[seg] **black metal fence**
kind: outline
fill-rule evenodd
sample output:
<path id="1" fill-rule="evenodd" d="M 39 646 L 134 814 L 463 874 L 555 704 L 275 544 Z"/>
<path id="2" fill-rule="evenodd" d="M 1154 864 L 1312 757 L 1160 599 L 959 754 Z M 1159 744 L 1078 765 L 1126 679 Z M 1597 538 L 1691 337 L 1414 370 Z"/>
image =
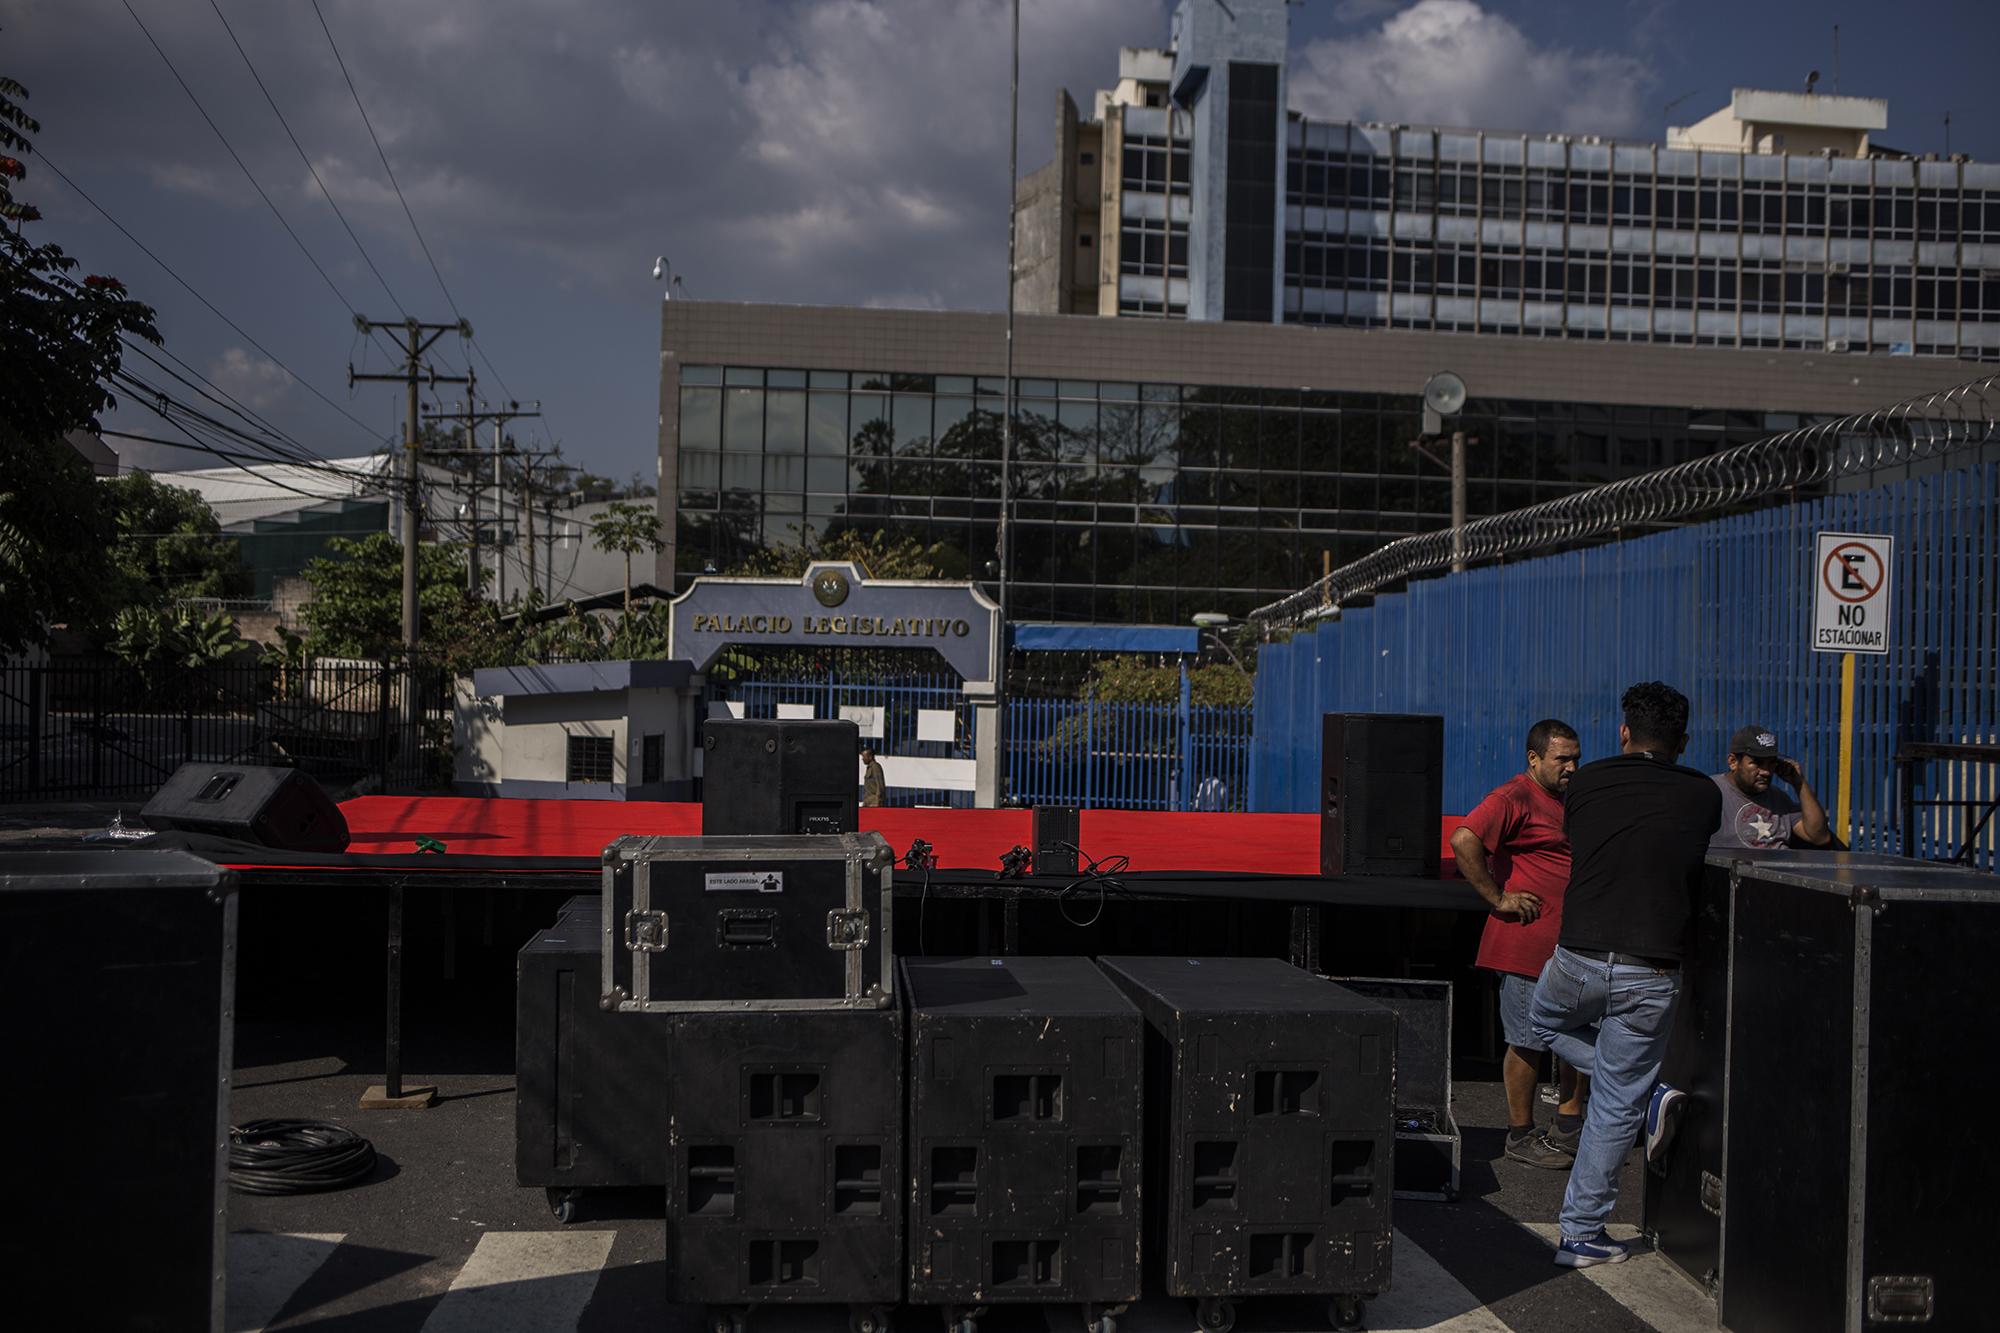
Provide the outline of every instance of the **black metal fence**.
<path id="1" fill-rule="evenodd" d="M 287 668 L 250 663 L 146 672 L 120 663 L 80 662 L 0 666 L 0 802 L 143 798 L 185 762 L 270 763 L 297 766 L 334 788 L 371 778 L 384 790 L 424 789 L 448 784 L 451 760 L 449 687 L 442 672 L 352 661 Z"/>

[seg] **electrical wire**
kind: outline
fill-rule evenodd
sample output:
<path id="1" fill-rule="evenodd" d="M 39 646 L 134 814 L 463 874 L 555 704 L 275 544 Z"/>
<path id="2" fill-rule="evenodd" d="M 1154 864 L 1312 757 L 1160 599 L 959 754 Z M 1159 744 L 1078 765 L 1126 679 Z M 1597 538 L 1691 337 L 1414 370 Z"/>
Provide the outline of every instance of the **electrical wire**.
<path id="1" fill-rule="evenodd" d="M 449 289 L 407 202 L 374 129 L 336 42 L 320 8 L 318 0 L 311 0 L 312 7 L 324 33 L 359 113 L 412 229 L 453 314 L 454 319 L 463 320 Z"/>
<path id="2" fill-rule="evenodd" d="M 358 312 L 298 235 L 205 108 L 158 41 L 143 22 L 129 0 L 120 1 L 202 118 L 283 229 L 335 297 L 351 316 L 358 317 Z"/>
<path id="3" fill-rule="evenodd" d="M 231 413 L 273 441 L 273 447 L 285 445 L 290 455 L 303 463 L 317 462 L 323 458 L 295 438 L 283 432 L 250 410 L 179 358 L 169 353 L 164 354 L 196 378 L 192 381 L 153 355 L 150 346 L 127 338 L 127 349 L 138 353 L 164 374 L 221 409 Z"/>
<path id="4" fill-rule="evenodd" d="M 261 1119 L 230 1127 L 228 1180 L 232 1191 L 256 1195 L 292 1195 L 331 1191 L 358 1183 L 373 1172 L 377 1159 L 372 1143 L 344 1127 L 330 1122 L 292 1119 Z"/>
<path id="5" fill-rule="evenodd" d="M 198 291 L 114 217 L 43 152 L 38 150 L 36 156 L 82 199 L 180 286 L 253 348 L 304 386 L 311 394 L 374 438 L 374 429 L 323 393 L 272 353 Z"/>
<path id="6" fill-rule="evenodd" d="M 329 460 L 316 456 L 297 456 L 280 452 L 271 444 L 181 402 L 160 387 L 121 367 L 111 375 L 111 381 L 141 395 L 141 404 L 163 419 L 174 420 L 174 413 L 189 418 L 235 442 L 263 450 L 260 461 L 342 476 L 348 475 L 346 470 L 331 465 Z"/>
<path id="7" fill-rule="evenodd" d="M 366 264 L 400 315 L 407 321 L 408 314 L 335 200 L 275 100 L 222 11 L 217 0 L 210 0 L 211 6 L 267 102 L 325 198 Z"/>
<path id="8" fill-rule="evenodd" d="M 1078 877 L 1065 886 L 1057 895 L 1058 910 L 1068 923 L 1079 929 L 1092 927 L 1102 917 L 1107 893 L 1126 894 L 1130 891 L 1119 876 L 1129 869 L 1129 856 L 1118 854 L 1100 860 L 1091 858 L 1077 845 L 1064 842 L 1056 845 L 1076 854 L 1085 864 Z M 1071 893 L 1094 886 L 1097 894 L 1091 915 L 1087 919 L 1078 920 L 1071 914 L 1068 904 Z"/>

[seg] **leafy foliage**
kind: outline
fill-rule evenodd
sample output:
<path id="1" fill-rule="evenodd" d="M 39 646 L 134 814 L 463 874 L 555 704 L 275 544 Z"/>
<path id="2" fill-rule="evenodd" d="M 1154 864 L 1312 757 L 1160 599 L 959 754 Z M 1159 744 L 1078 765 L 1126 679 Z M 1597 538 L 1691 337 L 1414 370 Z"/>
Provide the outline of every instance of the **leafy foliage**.
<path id="1" fill-rule="evenodd" d="M 809 527 L 802 542 L 766 548 L 753 552 L 727 572 L 733 575 L 773 577 L 802 577 L 810 564 L 816 561 L 850 561 L 860 564 L 871 577 L 881 579 L 962 579 L 967 576 L 964 553 L 943 543 L 925 544 L 911 536 L 893 536 L 881 529 L 867 530 L 849 527 L 837 530 L 820 541 Z"/>
<path id="2" fill-rule="evenodd" d="M 1107 703 L 1178 703 L 1180 698 L 1180 671 L 1176 665 L 1159 663 L 1141 656 L 1124 655 L 1105 658 L 1092 668 L 1088 690 L 1091 696 Z M 1208 663 L 1188 670 L 1191 700 L 1195 705 L 1248 706 L 1251 701 L 1251 679 L 1229 663 Z"/>
<path id="3" fill-rule="evenodd" d="M 100 491 L 113 516 L 117 534 L 110 556 L 120 585 L 116 594 L 120 605 L 145 605 L 178 598 L 230 598 L 246 595 L 249 585 L 248 573 L 242 568 L 236 545 L 220 534 L 220 525 L 206 502 L 194 491 L 162 483 L 146 473 L 132 473 L 100 484 Z"/>
<path id="4" fill-rule="evenodd" d="M 334 538 L 328 543 L 333 555 L 310 560 L 303 573 L 312 594 L 301 613 L 306 626 L 305 648 L 311 655 L 385 660 L 402 660 L 401 626 L 402 548 L 388 533 L 374 533 L 360 539 Z M 493 605 L 467 595 L 462 548 L 445 544 L 421 544 L 418 559 L 418 598 L 422 621 L 418 654 L 419 664 L 440 666 L 456 673 L 514 659 L 516 648 Z"/>
<path id="5" fill-rule="evenodd" d="M 656 509 L 652 506 L 618 501 L 612 504 L 591 522 L 593 543 L 600 551 L 623 554 L 624 560 L 624 611 L 629 620 L 632 609 L 632 557 L 636 554 L 657 552 L 666 545 Z"/>
<path id="6" fill-rule="evenodd" d="M 156 694 L 172 673 L 217 665 L 240 651 L 245 644 L 232 617 L 221 613 L 202 614 L 184 606 L 136 605 L 120 609 L 112 624 L 111 648 L 115 656 L 137 668 L 150 693 Z"/>
<path id="7" fill-rule="evenodd" d="M 0 76 L 0 219 L 16 225 L 0 228 L 0 652 L 45 642 L 49 623 L 70 620 L 95 623 L 105 616 L 111 533 L 89 467 L 61 439 L 66 432 L 97 427 L 97 414 L 114 403 L 106 382 L 122 363 L 122 334 L 159 342 L 151 308 L 129 298 L 118 279 L 99 275 L 72 277 L 77 262 L 56 245 L 32 243 L 24 227 L 40 220 L 39 210 L 14 194 L 40 126 L 24 109 L 28 91 L 15 80 Z"/>

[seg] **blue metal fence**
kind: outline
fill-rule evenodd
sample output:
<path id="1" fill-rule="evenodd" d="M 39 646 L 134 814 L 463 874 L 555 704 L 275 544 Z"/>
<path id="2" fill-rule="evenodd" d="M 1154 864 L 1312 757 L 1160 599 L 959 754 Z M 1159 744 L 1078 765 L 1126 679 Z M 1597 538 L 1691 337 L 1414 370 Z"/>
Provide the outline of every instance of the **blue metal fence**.
<path id="1" fill-rule="evenodd" d="M 1857 658 L 1852 792 L 1853 846 L 1866 850 L 1900 850 L 1899 772 L 1891 757 L 1906 742 L 1992 743 L 2000 739 L 2000 464 L 1943 471 L 1867 491 L 1825 497 L 1609 545 L 1423 581 L 1262 648 L 1256 675 L 1253 810 L 1312 810 L 1317 800 L 1319 715 L 1333 711 L 1435 712 L 1444 715 L 1446 811 L 1462 812 L 1523 764 L 1525 730 L 1537 719 L 1558 716 L 1578 728 L 1587 760 L 1617 750 L 1618 696 L 1630 682 L 1661 678 L 1688 693 L 1692 707 L 1687 764 L 1720 772 L 1730 731 L 1751 721 L 1773 727 L 1832 812 L 1836 797 L 1840 658 L 1810 651 L 1816 532 L 1888 533 L 1895 537 L 1891 652 Z M 1990 765 L 1934 765 L 1923 794 L 1953 799 L 1990 800 L 2000 777 Z M 1959 848 L 1971 822 L 1960 809 L 1919 809 L 1914 850 L 1922 856 L 1948 855 Z M 1978 863 L 1994 868 L 2000 830 L 1990 823 L 1979 840 Z"/>
<path id="2" fill-rule="evenodd" d="M 1112 703 L 1091 699 L 1019 699 L 1008 702 L 1006 730 L 1008 793 L 1016 803 L 1166 811 L 1245 809 L 1251 785 L 1250 707 L 1193 704 L 1185 668 L 1178 703 Z"/>

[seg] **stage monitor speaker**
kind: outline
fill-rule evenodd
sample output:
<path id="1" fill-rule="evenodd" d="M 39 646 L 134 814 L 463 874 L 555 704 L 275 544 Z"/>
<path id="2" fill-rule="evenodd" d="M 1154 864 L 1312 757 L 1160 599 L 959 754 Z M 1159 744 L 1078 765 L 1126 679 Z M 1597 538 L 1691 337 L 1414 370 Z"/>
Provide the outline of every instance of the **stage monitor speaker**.
<path id="1" fill-rule="evenodd" d="M 859 732 L 855 723 L 841 720 L 719 719 L 704 723 L 703 835 L 836 834 L 858 832 Z"/>
<path id="2" fill-rule="evenodd" d="M 337 854 L 346 851 L 350 832 L 339 807 L 310 776 L 294 768 L 240 764 L 189 763 L 181 766 L 142 809 L 141 818 L 155 830 L 203 833 L 288 851 Z"/>
<path id="3" fill-rule="evenodd" d="M 1079 869 L 1080 827 L 1080 812 L 1076 807 L 1056 806 L 1044 807 L 1038 806 L 1032 809 L 1032 836 L 1033 870 L 1035 874 L 1073 874 Z"/>
<path id="4" fill-rule="evenodd" d="M 1439 716 L 1374 713 L 1328 713 L 1323 718 L 1321 765 L 1321 871 L 1322 875 L 1438 877 L 1441 867 L 1443 717 Z"/>

